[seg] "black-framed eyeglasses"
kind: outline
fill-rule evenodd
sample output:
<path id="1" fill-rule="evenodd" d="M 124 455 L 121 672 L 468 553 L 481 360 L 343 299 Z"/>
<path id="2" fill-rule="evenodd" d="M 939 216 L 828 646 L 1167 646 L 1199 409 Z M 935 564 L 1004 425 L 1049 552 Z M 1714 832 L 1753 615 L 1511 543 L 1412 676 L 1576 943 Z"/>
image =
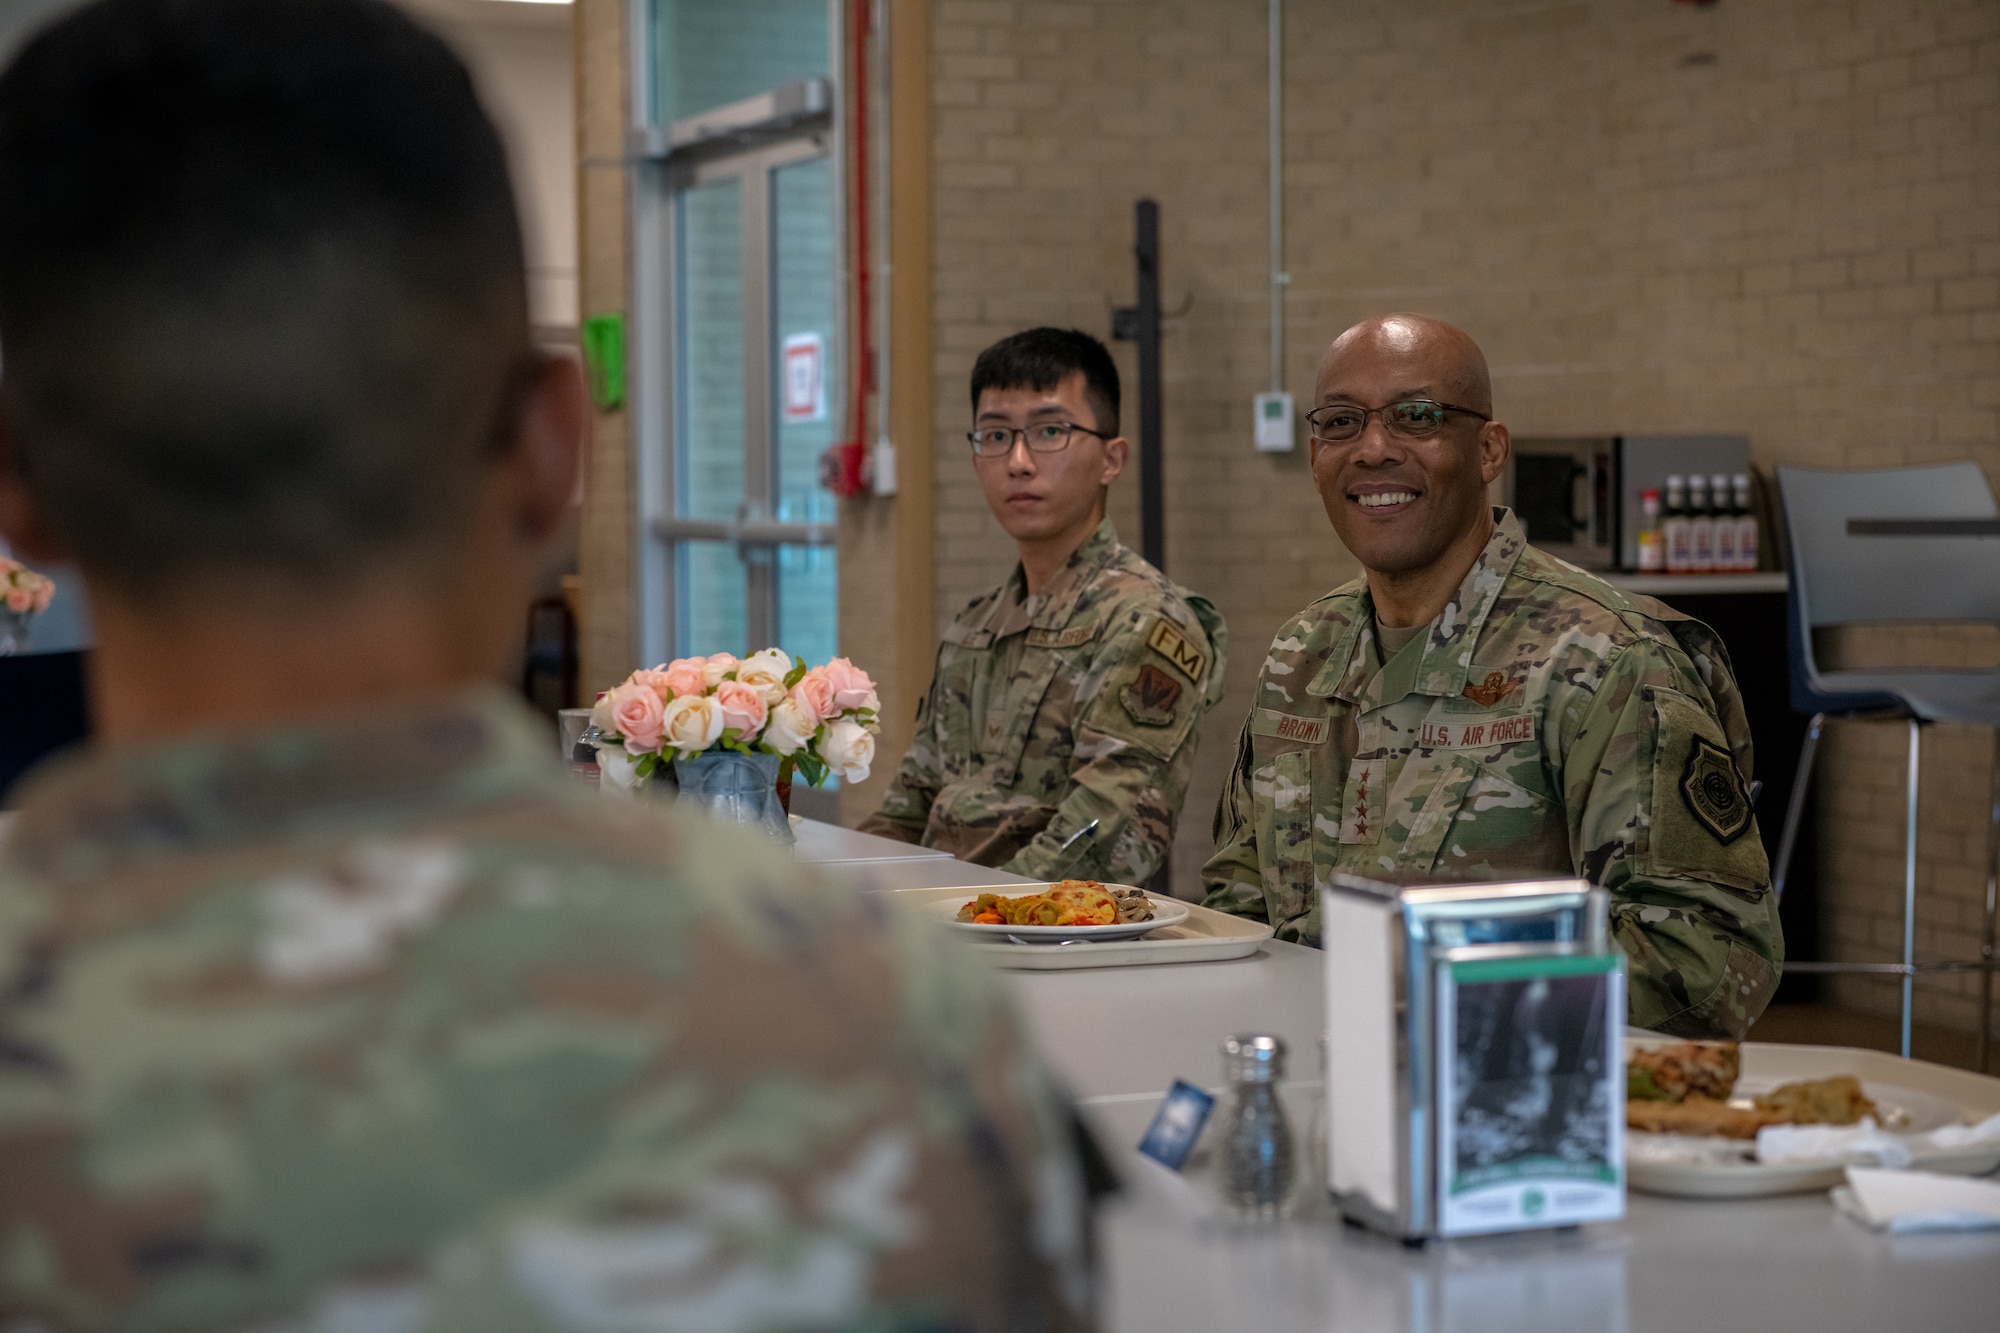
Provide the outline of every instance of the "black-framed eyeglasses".
<path id="1" fill-rule="evenodd" d="M 1344 403 L 1324 405 L 1306 414 L 1306 419 L 1314 437 L 1329 444 L 1351 442 L 1363 433 L 1371 416 L 1380 416 L 1385 428 L 1393 435 L 1413 439 L 1430 438 L 1442 433 L 1452 413 L 1471 416 L 1483 422 L 1492 420 L 1489 415 L 1470 409 L 1426 399 L 1405 399 L 1375 409 Z"/>
<path id="2" fill-rule="evenodd" d="M 976 456 L 984 457 L 1001 457 L 1011 452 L 1017 435 L 1023 438 L 1031 451 L 1037 453 L 1055 453 L 1067 449 L 1074 431 L 1109 440 L 1113 436 L 1074 423 L 1059 421 L 1036 422 L 1025 428 L 989 426 L 968 432 L 967 437 Z"/>

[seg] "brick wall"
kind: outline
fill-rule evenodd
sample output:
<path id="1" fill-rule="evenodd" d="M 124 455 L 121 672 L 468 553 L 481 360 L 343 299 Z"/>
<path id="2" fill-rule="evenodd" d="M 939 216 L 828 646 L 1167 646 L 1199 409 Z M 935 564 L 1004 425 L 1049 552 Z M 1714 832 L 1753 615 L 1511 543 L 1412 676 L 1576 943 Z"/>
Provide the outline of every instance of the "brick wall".
<path id="1" fill-rule="evenodd" d="M 1320 349 L 1351 321 L 1390 309 L 1415 308 L 1462 324 L 1489 353 L 1499 414 L 1521 435 L 1744 430 L 1760 463 L 1878 466 L 1973 457 L 2000 478 L 2000 12 L 1990 0 L 1673 4 L 1665 0 L 1293 0 L 1286 8 L 1288 387 L 1304 400 Z M 1249 446 L 1249 398 L 1267 382 L 1266 6 L 1259 0 L 941 0 L 933 13 L 938 620 L 1006 569 L 1010 548 L 983 506 L 962 454 L 966 374 L 980 346 L 1029 322 L 1059 322 L 1108 333 L 1108 307 L 1131 301 L 1131 202 L 1143 194 L 1161 201 L 1166 305 L 1166 400 L 1169 572 L 1218 601 L 1234 631 L 1228 701 L 1209 722 L 1176 856 L 1183 886 L 1207 850 L 1209 817 L 1262 649 L 1282 618 L 1356 571 L 1321 514 L 1302 455 L 1258 456 Z M 1822 771 L 1830 941 L 1850 952 L 1884 948 L 1900 898 L 1901 731 L 1838 727 Z M 1982 732 L 1938 727 L 1924 769 L 1927 944 L 1962 952 L 1983 880 L 1987 740 Z M 1969 1023 L 1971 982 L 1926 984 L 1925 1017 Z M 1135 487 L 1125 484 L 1113 511 L 1136 542 Z M 1846 994 L 1871 1005 L 1890 995 L 1863 982 Z"/>

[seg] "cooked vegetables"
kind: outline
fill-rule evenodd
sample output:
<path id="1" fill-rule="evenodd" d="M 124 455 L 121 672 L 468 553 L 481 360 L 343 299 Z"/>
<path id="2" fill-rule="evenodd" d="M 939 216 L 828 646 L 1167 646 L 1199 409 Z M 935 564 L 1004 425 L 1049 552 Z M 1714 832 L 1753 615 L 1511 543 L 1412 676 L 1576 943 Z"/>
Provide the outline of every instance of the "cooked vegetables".
<path id="1" fill-rule="evenodd" d="M 984 892 L 958 910 L 957 920 L 977 924 L 1023 926 L 1073 926 L 1108 925 L 1123 920 L 1151 920 L 1152 910 L 1143 893 L 1132 891 L 1142 902 L 1144 915 L 1134 915 L 1141 907 L 1093 880 L 1066 880 L 1052 885 L 1042 893 L 1009 897 Z"/>

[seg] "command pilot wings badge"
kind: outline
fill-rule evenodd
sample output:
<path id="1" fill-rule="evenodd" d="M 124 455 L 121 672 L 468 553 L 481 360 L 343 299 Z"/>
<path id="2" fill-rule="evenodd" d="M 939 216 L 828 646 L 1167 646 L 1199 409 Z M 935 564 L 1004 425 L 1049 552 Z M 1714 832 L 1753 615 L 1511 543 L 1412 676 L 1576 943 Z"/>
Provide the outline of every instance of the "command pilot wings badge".
<path id="1" fill-rule="evenodd" d="M 1730 753 L 1697 734 L 1685 765 L 1680 783 L 1680 791 L 1689 812 L 1723 844 L 1728 845 L 1744 832 L 1751 820 L 1751 805 Z"/>
<path id="2" fill-rule="evenodd" d="M 1509 681 L 1501 672 L 1491 672 L 1486 675 L 1483 684 L 1468 683 L 1463 690 L 1463 695 L 1484 707 L 1492 708 L 1520 687 L 1520 681 Z"/>

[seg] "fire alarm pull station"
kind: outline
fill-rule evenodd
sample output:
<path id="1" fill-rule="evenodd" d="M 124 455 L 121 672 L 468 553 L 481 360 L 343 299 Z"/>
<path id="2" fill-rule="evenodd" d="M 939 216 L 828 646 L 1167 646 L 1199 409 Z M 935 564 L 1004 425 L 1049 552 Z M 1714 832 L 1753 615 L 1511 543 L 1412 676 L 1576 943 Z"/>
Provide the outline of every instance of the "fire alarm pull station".
<path id="1" fill-rule="evenodd" d="M 1294 406 L 1292 394 L 1285 392 L 1268 392 L 1255 395 L 1254 403 L 1254 440 L 1256 450 L 1264 452 L 1289 452 L 1295 447 Z"/>

